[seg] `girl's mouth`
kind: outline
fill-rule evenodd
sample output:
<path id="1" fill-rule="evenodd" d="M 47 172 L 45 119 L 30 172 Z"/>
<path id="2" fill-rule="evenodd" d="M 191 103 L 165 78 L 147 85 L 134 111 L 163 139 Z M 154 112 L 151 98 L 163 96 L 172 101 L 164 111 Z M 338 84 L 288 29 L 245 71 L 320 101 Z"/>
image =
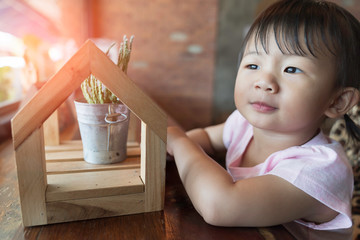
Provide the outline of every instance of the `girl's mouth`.
<path id="1" fill-rule="evenodd" d="M 263 102 L 255 102 L 251 103 L 251 106 L 257 111 L 263 113 L 269 113 L 274 111 L 278 108 L 269 105 Z"/>

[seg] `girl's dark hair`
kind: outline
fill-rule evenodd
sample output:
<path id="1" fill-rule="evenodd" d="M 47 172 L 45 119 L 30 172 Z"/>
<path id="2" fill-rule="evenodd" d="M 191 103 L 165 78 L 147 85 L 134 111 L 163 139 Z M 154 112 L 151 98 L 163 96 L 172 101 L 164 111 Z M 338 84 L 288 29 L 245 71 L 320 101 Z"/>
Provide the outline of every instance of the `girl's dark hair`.
<path id="1" fill-rule="evenodd" d="M 333 54 L 336 66 L 336 88 L 353 87 L 359 90 L 360 86 L 360 23 L 353 15 L 343 8 L 333 3 L 324 1 L 314 0 L 282 0 L 272 5 L 259 15 L 249 30 L 245 38 L 239 58 L 241 60 L 247 43 L 252 37 L 255 41 L 255 46 L 261 46 L 267 53 L 268 45 L 268 34 L 274 34 L 278 46 L 281 51 L 285 53 L 291 53 L 303 56 L 310 54 L 316 58 L 319 54 Z M 345 117 L 346 125 L 349 133 L 354 140 L 360 141 L 360 129 L 348 116 Z"/>

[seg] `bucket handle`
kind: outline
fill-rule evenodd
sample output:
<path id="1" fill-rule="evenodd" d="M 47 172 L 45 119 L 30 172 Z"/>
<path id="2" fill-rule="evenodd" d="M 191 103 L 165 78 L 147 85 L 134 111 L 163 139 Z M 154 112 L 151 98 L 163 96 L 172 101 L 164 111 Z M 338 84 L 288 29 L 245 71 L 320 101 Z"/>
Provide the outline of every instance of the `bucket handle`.
<path id="1" fill-rule="evenodd" d="M 105 115 L 105 119 L 104 119 L 107 123 L 112 124 L 119 123 L 125 121 L 127 119 L 127 115 L 122 113 L 110 113 L 112 114 L 107 114 Z M 118 118 L 119 116 L 123 116 L 124 118 L 119 120 Z M 114 118 L 118 120 L 113 120 L 111 119 L 115 119 Z"/>

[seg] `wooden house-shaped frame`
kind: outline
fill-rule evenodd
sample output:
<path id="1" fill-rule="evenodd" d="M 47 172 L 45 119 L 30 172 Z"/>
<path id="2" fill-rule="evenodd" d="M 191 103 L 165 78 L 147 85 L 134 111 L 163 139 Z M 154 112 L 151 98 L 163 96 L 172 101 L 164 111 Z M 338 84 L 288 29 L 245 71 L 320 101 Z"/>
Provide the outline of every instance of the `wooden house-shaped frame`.
<path id="1" fill-rule="evenodd" d="M 12 130 L 18 178 L 20 199 L 23 222 L 23 226 L 31 226 L 123 215 L 162 210 L 164 205 L 167 115 L 155 103 L 152 99 L 145 94 L 89 39 L 78 51 L 36 94 L 15 116 L 12 120 Z M 61 143 L 57 146 L 45 147 L 43 126 L 46 121 L 59 107 L 80 85 L 91 73 L 109 88 L 141 121 L 141 143 L 136 147 L 128 143 L 128 159 L 119 164 L 101 165 L 90 165 L 81 159 L 81 142 L 71 142 Z"/>

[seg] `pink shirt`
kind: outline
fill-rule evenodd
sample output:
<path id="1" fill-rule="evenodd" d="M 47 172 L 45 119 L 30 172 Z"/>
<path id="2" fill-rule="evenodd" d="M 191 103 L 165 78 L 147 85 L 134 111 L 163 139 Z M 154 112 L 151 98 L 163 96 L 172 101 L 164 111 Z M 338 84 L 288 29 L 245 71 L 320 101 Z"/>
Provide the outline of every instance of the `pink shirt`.
<path id="1" fill-rule="evenodd" d="M 289 223 L 283 224 L 293 235 L 299 239 L 351 239 L 352 228 L 351 211 L 351 203 L 353 188 L 353 179 L 352 170 L 348 162 L 342 147 L 339 143 L 326 137 L 323 133 L 320 133 L 308 142 L 301 146 L 295 146 L 272 154 L 262 163 L 253 167 L 239 167 L 245 150 L 253 136 L 253 128 L 242 116 L 237 110 L 230 115 L 225 124 L 223 136 L 224 143 L 227 149 L 226 162 L 227 169 L 235 181 L 247 178 L 269 174 L 277 176 L 287 181 L 335 211 L 339 213 L 334 219 L 328 222 L 320 224 L 298 220 Z"/>

